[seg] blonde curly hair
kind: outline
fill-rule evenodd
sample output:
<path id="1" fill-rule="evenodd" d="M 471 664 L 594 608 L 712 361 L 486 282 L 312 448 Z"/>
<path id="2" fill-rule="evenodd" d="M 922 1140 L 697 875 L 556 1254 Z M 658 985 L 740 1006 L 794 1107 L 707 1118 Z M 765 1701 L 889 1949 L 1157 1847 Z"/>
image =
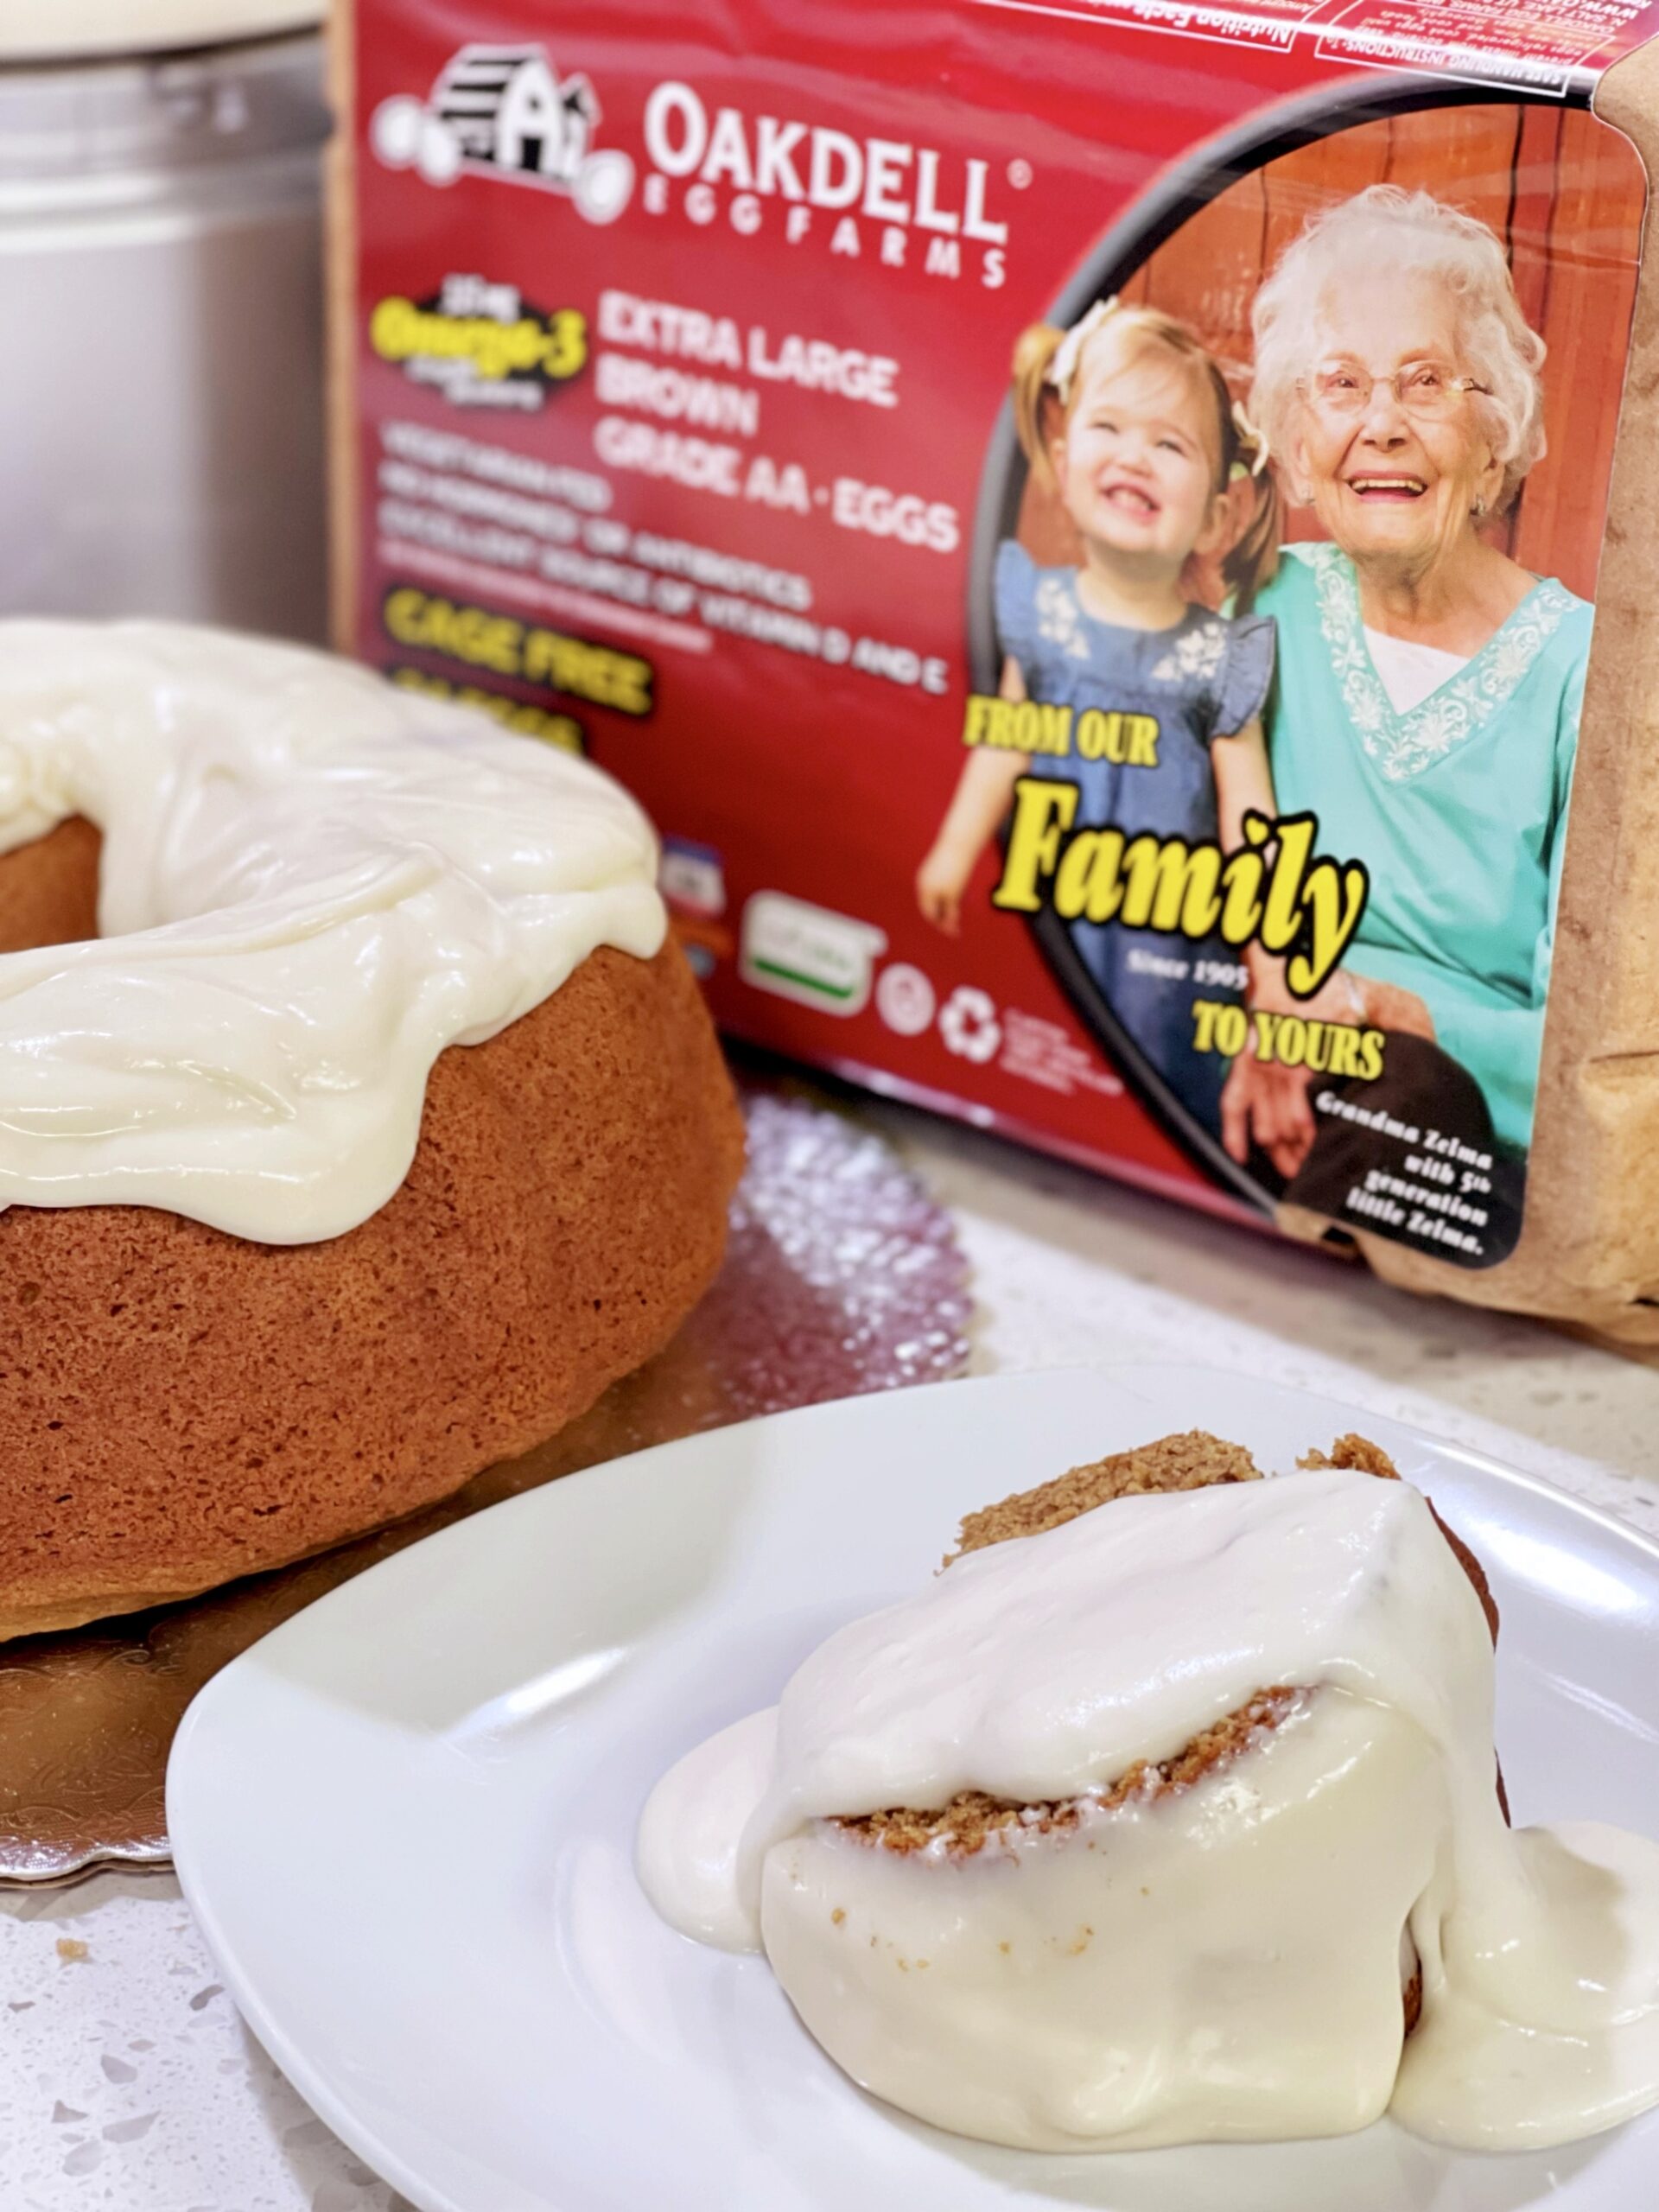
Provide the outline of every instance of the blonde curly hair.
<path id="1" fill-rule="evenodd" d="M 1281 516 L 1277 486 L 1265 464 L 1268 450 L 1256 428 L 1235 402 L 1220 364 L 1189 326 L 1159 310 L 1111 299 L 1092 308 L 1070 333 L 1048 323 L 1032 324 L 1020 334 L 1013 352 L 1012 398 L 1016 435 L 1033 472 L 1051 493 L 1058 489 L 1049 440 L 1069 417 L 1086 363 L 1105 354 L 1119 365 L 1129 365 L 1147 353 L 1162 353 L 1187 377 L 1213 414 L 1211 457 L 1216 492 L 1225 492 L 1237 476 L 1249 478 L 1249 510 L 1238 536 L 1221 561 L 1222 581 L 1240 612 L 1246 611 L 1276 567 Z M 1069 344 L 1075 355 L 1060 390 L 1055 373 Z"/>

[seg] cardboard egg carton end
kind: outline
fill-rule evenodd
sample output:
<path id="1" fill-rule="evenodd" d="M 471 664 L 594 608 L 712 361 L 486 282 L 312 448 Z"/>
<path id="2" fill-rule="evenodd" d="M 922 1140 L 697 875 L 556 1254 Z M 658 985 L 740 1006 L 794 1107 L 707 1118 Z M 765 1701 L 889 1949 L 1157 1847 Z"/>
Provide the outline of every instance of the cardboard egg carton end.
<path id="1" fill-rule="evenodd" d="M 332 271 L 336 640 L 414 690 L 472 700 L 535 741 L 582 747 L 639 794 L 662 830 L 664 893 L 727 1031 L 1239 1221 L 1348 1247 L 1407 1287 L 1571 1322 L 1632 1350 L 1659 1345 L 1659 734 L 1656 726 L 1659 299 L 1648 250 L 1648 179 L 1659 136 L 1659 10 L 1416 1 L 943 0 L 891 20 L 850 0 L 799 22 L 784 0 L 573 0 L 557 16 L 451 0 L 356 0 L 335 19 Z"/>

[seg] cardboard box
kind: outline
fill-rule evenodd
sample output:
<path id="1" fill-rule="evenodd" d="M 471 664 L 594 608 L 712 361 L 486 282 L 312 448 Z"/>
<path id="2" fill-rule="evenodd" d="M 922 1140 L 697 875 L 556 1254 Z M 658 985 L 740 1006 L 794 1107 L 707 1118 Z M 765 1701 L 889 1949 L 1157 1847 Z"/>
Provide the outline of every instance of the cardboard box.
<path id="1" fill-rule="evenodd" d="M 1381 1273 L 1421 1289 L 1576 1321 L 1632 1344 L 1659 1342 L 1659 919 L 1652 392 L 1659 352 L 1643 234 L 1659 91 L 1650 9 L 1546 10 L 1433 0 L 1194 7 L 1163 0 L 947 0 L 902 10 L 766 0 L 572 0 L 550 24 L 531 0 L 358 0 L 339 27 L 334 264 L 338 640 L 407 684 L 469 696 L 543 741 L 580 744 L 641 795 L 664 835 L 664 886 L 728 1030 L 1212 1210 L 1360 1248 Z"/>

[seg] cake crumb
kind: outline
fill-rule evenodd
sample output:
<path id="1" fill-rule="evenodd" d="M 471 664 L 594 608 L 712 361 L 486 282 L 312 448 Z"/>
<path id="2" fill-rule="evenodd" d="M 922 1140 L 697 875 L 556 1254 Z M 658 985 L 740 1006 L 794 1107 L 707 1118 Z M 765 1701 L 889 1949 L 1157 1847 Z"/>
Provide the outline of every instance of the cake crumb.
<path id="1" fill-rule="evenodd" d="M 833 1924 L 838 1926 L 843 1923 L 846 1918 L 846 1914 L 844 1909 L 837 1907 L 831 1911 L 830 1917 Z"/>
<path id="2" fill-rule="evenodd" d="M 1386 1479 L 1401 1480 L 1398 1469 L 1389 1454 L 1373 1441 L 1350 1432 L 1336 1439 L 1328 1454 L 1313 1448 L 1297 1460 L 1298 1467 L 1308 1471 L 1328 1469 L 1357 1471 Z"/>
<path id="3" fill-rule="evenodd" d="M 1052 1480 L 963 1517 L 957 1549 L 944 1564 L 998 1542 L 1048 1532 L 1106 1503 L 1128 1496 L 1191 1491 L 1217 1484 L 1262 1479 L 1262 1472 L 1244 1447 L 1195 1429 L 1072 1468 Z"/>
<path id="4" fill-rule="evenodd" d="M 68 1937 L 59 1937 L 56 1942 L 56 1952 L 60 1961 L 66 1964 L 85 1961 L 90 1957 L 90 1947 L 85 1941 Z"/>

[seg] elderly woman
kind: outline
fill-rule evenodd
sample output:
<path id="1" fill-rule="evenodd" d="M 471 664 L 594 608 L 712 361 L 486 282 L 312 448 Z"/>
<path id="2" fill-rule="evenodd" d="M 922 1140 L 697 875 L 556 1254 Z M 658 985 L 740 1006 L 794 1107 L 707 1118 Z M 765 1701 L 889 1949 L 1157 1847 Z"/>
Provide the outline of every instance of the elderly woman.
<path id="1" fill-rule="evenodd" d="M 1514 1156 L 1529 1141 L 1556 892 L 1592 610 L 1556 582 L 1531 575 L 1484 536 L 1543 452 L 1541 341 L 1522 320 L 1501 244 L 1486 226 L 1423 194 L 1377 186 L 1316 218 L 1287 251 L 1255 302 L 1255 370 L 1251 404 L 1294 503 L 1312 507 L 1329 542 L 1291 545 L 1256 605 L 1278 620 L 1279 671 L 1268 730 L 1279 812 L 1316 815 L 1319 850 L 1368 865 L 1370 897 L 1348 964 L 1319 1011 L 1386 1030 L 1394 1096 L 1403 1082 L 1467 1120 Z M 1328 1132 L 1316 1124 L 1306 1078 L 1274 1074 L 1246 1055 L 1235 1065 L 1224 1109 L 1228 1148 L 1243 1160 L 1253 1135 L 1304 1203 L 1339 1211 L 1315 1173 Z M 1338 1158 L 1324 1181 L 1338 1190 L 1351 1169 Z"/>

